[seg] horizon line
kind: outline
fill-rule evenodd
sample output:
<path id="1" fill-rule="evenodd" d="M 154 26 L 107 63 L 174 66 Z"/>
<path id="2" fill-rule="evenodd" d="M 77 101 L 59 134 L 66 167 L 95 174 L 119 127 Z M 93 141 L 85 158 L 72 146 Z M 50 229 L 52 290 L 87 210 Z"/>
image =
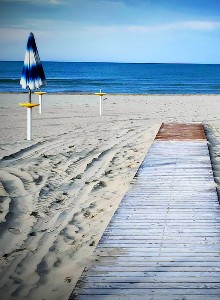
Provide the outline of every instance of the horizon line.
<path id="1" fill-rule="evenodd" d="M 45 62 L 60 63 L 95 63 L 118 64 L 178 64 L 197 65 L 202 65 L 206 64 L 211 65 L 219 65 L 220 63 L 202 62 L 126 62 L 108 61 L 69 61 L 51 60 L 41 60 L 41 62 Z M 23 60 L 12 60 L 0 59 L 0 62 L 23 62 Z"/>

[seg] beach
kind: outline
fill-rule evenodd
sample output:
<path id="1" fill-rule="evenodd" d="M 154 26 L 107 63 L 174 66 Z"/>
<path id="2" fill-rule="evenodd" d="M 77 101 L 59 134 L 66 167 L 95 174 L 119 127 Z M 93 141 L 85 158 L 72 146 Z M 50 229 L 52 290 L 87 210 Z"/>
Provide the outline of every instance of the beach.
<path id="1" fill-rule="evenodd" d="M 0 93 L 0 100 L 0 141 L 0 186 L 1 206 L 0 210 L 1 226 L 1 256 L 0 295 L 1 299 L 55 300 L 68 298 L 84 268 L 90 264 L 92 254 L 103 232 L 132 181 L 141 163 L 152 143 L 162 123 L 185 123 L 198 122 L 204 124 L 208 139 L 216 186 L 219 191 L 220 177 L 220 95 L 122 95 L 108 94 L 104 96 L 103 107 L 103 115 L 99 116 L 99 98 L 92 94 L 47 94 L 43 96 L 42 114 L 38 115 L 38 108 L 33 108 L 33 141 L 26 141 L 26 109 L 19 106 L 19 102 L 28 101 L 28 94 L 21 94 Z M 33 94 L 33 102 L 38 102 L 37 96 Z"/>

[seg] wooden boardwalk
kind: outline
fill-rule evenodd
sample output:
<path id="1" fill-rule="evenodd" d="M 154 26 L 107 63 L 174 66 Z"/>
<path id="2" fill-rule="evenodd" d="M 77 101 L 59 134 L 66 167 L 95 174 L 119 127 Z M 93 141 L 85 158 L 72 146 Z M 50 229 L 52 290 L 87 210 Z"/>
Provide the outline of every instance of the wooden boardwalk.
<path id="1" fill-rule="evenodd" d="M 131 188 L 126 194 L 105 231 L 95 251 L 96 259 L 92 267 L 83 273 L 72 294 L 70 299 L 91 300 L 141 299 L 148 300 L 220 300 L 220 209 L 213 177 L 207 143 L 202 125 L 166 125 L 162 126 L 156 138 L 142 164 Z"/>

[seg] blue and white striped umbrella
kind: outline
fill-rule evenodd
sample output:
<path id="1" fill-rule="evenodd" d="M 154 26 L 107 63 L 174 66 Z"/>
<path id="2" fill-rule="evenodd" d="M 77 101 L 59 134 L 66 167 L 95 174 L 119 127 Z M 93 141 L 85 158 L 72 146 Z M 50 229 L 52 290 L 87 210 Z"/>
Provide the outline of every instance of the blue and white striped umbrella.
<path id="1" fill-rule="evenodd" d="M 42 86 L 46 84 L 46 80 L 45 76 L 38 52 L 33 33 L 31 32 L 28 39 L 27 45 L 24 62 L 24 65 L 21 78 L 20 83 L 23 89 L 29 88 L 29 91 L 34 89 L 38 89 Z"/>

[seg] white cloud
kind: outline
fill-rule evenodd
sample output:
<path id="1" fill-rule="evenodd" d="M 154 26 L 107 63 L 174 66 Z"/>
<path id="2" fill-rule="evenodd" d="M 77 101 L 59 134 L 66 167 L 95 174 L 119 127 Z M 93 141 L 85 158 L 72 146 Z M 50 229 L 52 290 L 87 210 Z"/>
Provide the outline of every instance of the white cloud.
<path id="1" fill-rule="evenodd" d="M 81 30 L 85 32 L 95 33 L 99 34 L 103 34 L 116 33 L 124 29 L 122 28 L 124 27 L 116 26 L 84 26 L 78 29 Z"/>
<path id="2" fill-rule="evenodd" d="M 179 23 L 180 27 L 185 28 L 199 30 L 212 30 L 220 28 L 220 22 L 203 21 L 189 21 L 185 22 Z"/>
<path id="3" fill-rule="evenodd" d="M 0 39 L 3 46 L 4 43 L 11 42 L 19 42 L 23 40 L 27 41 L 30 32 L 31 31 L 26 29 L 12 28 L 0 28 Z M 37 36 L 41 36 L 45 34 L 44 33 L 40 31 L 35 31 L 35 33 Z"/>
<path id="4" fill-rule="evenodd" d="M 177 30 L 185 29 L 192 30 L 214 30 L 220 28 L 220 22 L 202 21 L 186 21 L 184 22 L 179 22 L 164 24 L 155 25 L 143 26 L 129 26 L 127 27 L 128 31 L 133 32 L 145 33 L 154 31 L 158 31 Z"/>
<path id="5" fill-rule="evenodd" d="M 63 4 L 66 2 L 59 0 L 49 0 L 49 3 L 51 4 L 58 5 Z"/>
<path id="6" fill-rule="evenodd" d="M 18 0 L 16 1 L 18 5 L 19 2 L 28 2 L 28 4 L 43 4 L 48 5 L 46 4 L 56 5 L 65 4 L 65 1 L 63 0 L 30 0 L 32 1 L 28 0 Z M 15 2 L 15 0 L 0 0 L 3 2 Z"/>

